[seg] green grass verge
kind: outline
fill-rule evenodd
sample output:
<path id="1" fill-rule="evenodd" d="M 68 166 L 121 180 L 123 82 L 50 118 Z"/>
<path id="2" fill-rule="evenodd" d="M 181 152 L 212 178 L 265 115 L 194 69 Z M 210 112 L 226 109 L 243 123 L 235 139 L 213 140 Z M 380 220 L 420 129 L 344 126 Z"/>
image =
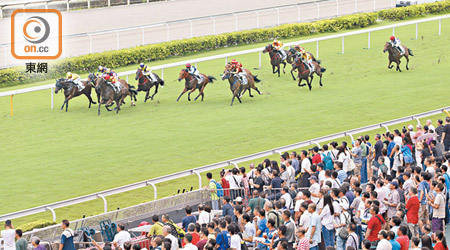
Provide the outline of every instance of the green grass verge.
<path id="1" fill-rule="evenodd" d="M 265 94 L 251 98 L 245 96 L 242 103 L 229 108 L 231 97 L 228 83 L 219 81 L 206 87 L 205 102 L 188 102 L 184 96 L 177 104 L 175 100 L 183 87 L 183 83 L 174 82 L 181 68 L 165 69 L 167 86 L 160 91 L 153 102 L 142 103 L 142 93 L 136 107 L 125 106 L 119 115 L 103 111 L 102 117 L 97 117 L 96 109 L 87 109 L 87 100 L 82 97 L 71 100 L 68 113 L 49 109 L 50 101 L 49 90 L 14 96 L 15 112 L 13 117 L 9 117 L 9 98 L 0 98 L 1 130 L 2 146 L 0 150 L 0 163 L 5 181 L 0 184 L 0 189 L 6 191 L 2 197 L 2 202 L 14 201 L 0 208 L 1 214 L 74 197 L 224 160 L 328 134 L 446 106 L 447 89 L 442 80 L 450 77 L 448 58 L 442 52 L 449 48 L 450 34 L 444 32 L 450 21 L 442 20 L 443 36 L 437 36 L 438 23 L 434 22 L 419 24 L 420 35 L 419 40 L 411 40 L 415 34 L 415 26 L 396 28 L 396 35 L 416 53 L 410 64 L 411 69 L 402 73 L 387 69 L 387 55 L 380 52 L 392 30 L 372 32 L 372 49 L 367 50 L 367 35 L 350 36 L 345 38 L 346 54 L 338 54 L 341 50 L 341 39 L 320 42 L 320 58 L 327 71 L 323 79 L 324 87 L 319 88 L 316 78 L 311 93 L 305 88 L 298 88 L 287 74 L 279 78 L 271 74 L 268 57 L 264 56 L 262 70 L 251 70 L 263 80 L 259 87 Z M 107 198 L 110 210 L 152 200 L 153 190 L 149 187 Z M 58 220 L 64 218 L 74 219 L 103 212 L 101 199 L 57 210 Z M 158 198 L 174 194 L 178 188 L 197 188 L 197 178 L 193 176 L 158 185 Z M 223 59 L 198 64 L 200 71 L 218 78 L 223 69 Z M 252 69 L 258 65 L 258 54 L 251 54 L 237 57 L 248 68 Z M 49 212 L 15 220 L 16 225 L 51 216 Z M 199 55 L 203 56 L 236 50 L 232 48 Z M 315 44 L 304 44 L 305 49 L 315 52 Z M 55 99 L 56 106 L 62 104 L 63 96 L 57 95 Z M 238 50 L 262 46 L 258 45 L 241 46 Z M 168 63 L 181 58 L 164 61 Z"/>

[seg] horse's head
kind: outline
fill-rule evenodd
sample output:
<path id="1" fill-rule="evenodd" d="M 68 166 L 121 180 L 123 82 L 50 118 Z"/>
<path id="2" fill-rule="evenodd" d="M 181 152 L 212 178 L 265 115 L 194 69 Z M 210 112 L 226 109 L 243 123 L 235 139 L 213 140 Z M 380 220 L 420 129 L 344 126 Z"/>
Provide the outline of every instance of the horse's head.
<path id="1" fill-rule="evenodd" d="M 95 74 L 90 72 L 87 79 L 88 82 L 94 83 L 97 78 L 98 78 Z"/>
<path id="2" fill-rule="evenodd" d="M 55 93 L 56 95 L 59 91 L 59 90 L 63 89 L 63 85 L 62 83 L 64 80 L 64 78 L 59 78 L 61 79 L 54 79 L 56 80 L 55 89 Z"/>
<path id="3" fill-rule="evenodd" d="M 142 69 L 140 68 L 138 68 L 136 72 L 135 80 L 137 80 L 142 77 L 143 73 L 142 74 Z"/>
<path id="4" fill-rule="evenodd" d="M 178 81 L 180 81 L 184 79 L 189 76 L 188 69 L 182 69 L 179 74 Z"/>
<path id="5" fill-rule="evenodd" d="M 95 88 L 98 89 L 102 86 L 101 85 L 105 84 L 106 82 L 104 78 L 102 77 L 98 77 L 95 82 Z"/>
<path id="6" fill-rule="evenodd" d="M 384 48 L 383 53 L 384 53 L 390 49 L 392 48 L 392 44 L 390 42 L 386 42 Z"/>
<path id="7" fill-rule="evenodd" d="M 273 51 L 273 47 L 272 44 L 268 44 L 263 51 L 263 53 L 269 52 L 269 53 Z"/>
<path id="8" fill-rule="evenodd" d="M 288 52 L 288 55 L 286 56 L 291 56 L 296 54 L 296 50 L 294 48 L 290 48 Z"/>
<path id="9" fill-rule="evenodd" d="M 228 63 L 225 67 L 224 74 L 223 72 L 222 80 L 228 79 L 230 77 L 233 66 L 232 64 Z"/>

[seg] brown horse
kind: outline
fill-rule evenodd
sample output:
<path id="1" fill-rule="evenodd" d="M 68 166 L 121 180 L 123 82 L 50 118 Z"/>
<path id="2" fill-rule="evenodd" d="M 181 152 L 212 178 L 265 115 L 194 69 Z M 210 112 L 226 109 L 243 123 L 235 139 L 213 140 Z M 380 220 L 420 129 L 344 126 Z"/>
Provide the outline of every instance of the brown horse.
<path id="1" fill-rule="evenodd" d="M 203 80 L 201 84 L 199 84 L 197 78 L 188 73 L 188 69 L 182 69 L 180 73 L 179 72 L 178 82 L 185 78 L 185 88 L 177 99 L 177 103 L 178 102 L 182 95 L 188 91 L 189 91 L 188 96 L 188 101 L 191 101 L 190 97 L 191 93 L 195 92 L 195 90 L 199 89 L 199 92 L 198 96 L 193 100 L 196 101 L 201 95 L 202 97 L 201 102 L 204 98 L 204 90 L 206 86 L 209 82 L 213 83 L 213 81 L 217 79 L 216 78 L 199 73 L 202 76 Z"/>
<path id="2" fill-rule="evenodd" d="M 62 106 L 61 105 L 61 109 L 62 111 L 65 105 L 66 107 L 66 113 L 68 110 L 68 106 L 69 100 L 75 97 L 79 96 L 83 94 L 88 98 L 89 102 L 89 109 L 91 106 L 91 104 L 95 104 L 97 103 L 92 100 L 91 96 L 92 84 L 88 81 L 82 81 L 80 82 L 84 85 L 84 89 L 80 91 L 77 85 L 72 81 L 67 81 L 63 78 L 56 80 L 55 89 L 55 94 L 56 94 L 60 91 L 58 90 L 64 89 L 64 93 L 65 99 Z"/>
<path id="3" fill-rule="evenodd" d="M 393 64 L 391 67 L 392 62 L 395 62 L 397 65 L 396 70 L 400 72 L 401 72 L 401 70 L 399 66 L 401 62 L 400 59 L 403 57 L 407 60 L 406 67 L 407 70 L 409 70 L 408 63 L 409 65 L 409 56 L 413 56 L 412 51 L 405 46 L 403 45 L 399 45 L 402 46 L 405 52 L 403 56 L 400 52 L 397 48 L 394 48 L 390 42 L 386 42 L 383 52 L 384 54 L 387 50 L 389 53 L 389 58 L 388 56 L 389 61 L 388 68 L 392 70 Z"/>
<path id="4" fill-rule="evenodd" d="M 278 73 L 278 77 L 280 77 L 280 64 L 283 64 L 283 73 L 285 73 L 286 62 L 278 52 L 274 50 L 273 46 L 272 44 L 268 44 L 263 51 L 263 53 L 269 53 L 269 56 L 271 60 L 272 70 L 273 68 L 273 74 L 274 74 Z M 288 55 L 288 51 L 284 50 L 283 50 L 286 55 Z"/>
<path id="5" fill-rule="evenodd" d="M 105 104 L 105 108 L 110 111 L 109 107 L 116 103 L 116 113 L 119 113 L 120 107 L 124 101 L 125 97 L 129 95 L 131 100 L 131 106 L 135 106 L 133 99 L 137 101 L 136 97 L 137 93 L 134 86 L 129 85 L 125 80 L 121 79 L 118 80 L 118 83 L 115 84 L 120 88 L 117 93 L 114 88 L 102 78 L 98 78 L 96 82 L 96 88 L 100 89 L 101 96 L 101 100 L 99 103 L 98 111 L 98 115 L 101 114 L 100 110 L 101 104 Z"/>
<path id="6" fill-rule="evenodd" d="M 95 73 L 89 73 L 87 80 L 88 82 L 92 83 L 93 86 L 95 90 L 97 97 L 98 102 L 100 102 L 100 90 L 99 88 L 95 88 L 96 84 L 96 82 L 99 78 L 99 76 L 94 74 Z"/>
<path id="7" fill-rule="evenodd" d="M 300 63 L 295 60 L 298 57 L 297 52 L 298 51 L 293 48 L 290 48 L 288 54 L 288 58 L 287 62 L 291 64 L 292 66 L 292 68 L 290 72 L 295 82 L 296 79 L 293 73 L 294 72 L 297 70 L 300 65 Z M 319 65 L 321 62 L 320 60 L 316 60 L 312 53 L 308 52 L 305 52 L 309 54 L 312 60 L 313 61 L 318 63 Z"/>
<path id="8" fill-rule="evenodd" d="M 242 84 L 239 77 L 232 73 L 233 65 L 229 63 L 225 67 L 224 73 L 222 77 L 222 80 L 228 79 L 228 80 L 230 84 L 230 89 L 233 94 L 233 97 L 231 103 L 232 107 L 234 100 L 236 96 L 240 103 L 242 103 L 241 99 L 241 91 L 243 96 L 246 90 L 250 91 L 249 92 L 249 96 L 253 98 L 253 95 L 251 95 L 251 88 L 255 89 L 258 93 L 258 94 L 262 95 L 262 94 L 255 85 L 255 82 L 259 82 L 262 81 L 258 79 L 257 76 L 253 76 L 249 70 L 245 69 L 244 70 L 246 74 L 245 75 L 245 76 L 247 80 L 247 84 L 245 85 Z M 245 91 L 243 93 L 242 90 L 243 90 Z"/>
<path id="9" fill-rule="evenodd" d="M 320 86 L 323 86 L 321 81 L 322 77 L 322 73 L 326 71 L 326 69 L 325 68 L 321 68 L 319 64 L 318 63 L 313 61 L 312 64 L 314 64 L 315 70 L 314 72 L 311 72 L 310 68 L 307 66 L 305 62 L 299 58 L 298 57 L 295 61 L 296 64 L 299 64 L 298 69 L 298 75 L 299 81 L 298 86 L 301 87 L 305 86 L 307 84 L 301 84 L 301 82 L 304 78 L 306 80 L 310 91 L 311 91 L 312 87 L 311 85 L 313 78 L 314 73 L 318 75 L 320 77 L 320 81 L 319 82 Z"/>
<path id="10" fill-rule="evenodd" d="M 153 100 L 153 98 L 158 92 L 158 88 L 159 86 L 163 87 L 164 85 L 164 80 L 160 79 L 160 77 L 155 73 L 153 73 L 156 79 L 156 83 L 155 81 L 150 81 L 148 77 L 143 74 L 142 69 L 138 68 L 136 72 L 136 75 L 135 80 L 138 80 L 138 87 L 137 91 L 144 91 L 146 92 L 146 96 L 144 102 L 145 102 L 149 99 Z M 155 87 L 155 92 L 149 98 L 149 93 L 151 89 L 154 85 Z"/>

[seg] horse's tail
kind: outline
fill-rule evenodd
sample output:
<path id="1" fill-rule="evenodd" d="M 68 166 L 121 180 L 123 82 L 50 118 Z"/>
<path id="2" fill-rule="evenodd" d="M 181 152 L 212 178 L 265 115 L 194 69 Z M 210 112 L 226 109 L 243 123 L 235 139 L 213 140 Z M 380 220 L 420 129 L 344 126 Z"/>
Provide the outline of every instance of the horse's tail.
<path id="1" fill-rule="evenodd" d="M 321 68 L 320 72 L 321 70 L 321 74 L 322 73 L 326 71 L 326 69 L 325 68 Z"/>
<path id="2" fill-rule="evenodd" d="M 218 80 L 212 76 L 207 76 L 209 81 L 209 82 L 213 83 L 214 80 Z"/>
<path id="3" fill-rule="evenodd" d="M 414 56 L 414 54 L 412 54 L 412 50 L 408 48 L 408 51 L 409 55 Z"/>
<path id="4" fill-rule="evenodd" d="M 160 78 L 159 83 L 161 86 L 165 86 L 165 84 L 164 80 L 161 79 Z"/>
<path id="5" fill-rule="evenodd" d="M 261 82 L 261 80 L 257 78 L 257 75 L 255 76 L 252 75 L 254 81 L 257 83 Z"/>
<path id="6" fill-rule="evenodd" d="M 138 93 L 135 89 L 135 86 L 131 85 L 129 85 L 129 91 L 132 96 L 135 95 L 135 96 L 139 94 Z"/>

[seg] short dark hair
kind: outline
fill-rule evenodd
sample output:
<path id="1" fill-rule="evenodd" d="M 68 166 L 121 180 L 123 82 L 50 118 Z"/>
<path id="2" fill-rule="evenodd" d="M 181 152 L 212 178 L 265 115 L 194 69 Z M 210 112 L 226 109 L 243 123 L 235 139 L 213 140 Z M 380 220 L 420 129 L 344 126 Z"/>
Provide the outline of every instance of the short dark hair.
<path id="1" fill-rule="evenodd" d="M 405 225 L 401 225 L 398 230 L 403 233 L 401 234 L 403 235 L 407 235 L 407 227 Z"/>
<path id="2" fill-rule="evenodd" d="M 206 176 L 208 179 L 212 179 L 212 173 L 208 172 L 206 175 Z"/>
<path id="3" fill-rule="evenodd" d="M 153 215 L 152 218 L 153 221 L 158 222 L 159 220 L 159 216 L 157 215 Z"/>
<path id="4" fill-rule="evenodd" d="M 288 228 L 284 225 L 281 225 L 278 229 L 281 233 L 282 235 L 286 235 L 287 229 Z"/>
<path id="5" fill-rule="evenodd" d="M 192 242 L 192 237 L 193 239 L 192 234 L 188 233 L 187 233 L 185 234 L 185 238 L 189 243 Z"/>
<path id="6" fill-rule="evenodd" d="M 120 223 L 116 226 L 122 230 L 125 230 L 125 225 L 121 223 Z"/>
<path id="7" fill-rule="evenodd" d="M 10 227 L 12 223 L 11 220 L 6 220 L 5 222 L 5 226 L 6 226 Z"/>
<path id="8" fill-rule="evenodd" d="M 379 213 L 379 207 L 374 205 L 375 206 L 372 206 L 373 211 L 377 214 Z"/>
<path id="9" fill-rule="evenodd" d="M 273 227 L 275 227 L 275 220 L 271 218 L 272 219 L 270 219 L 266 222 L 271 225 Z"/>
<path id="10" fill-rule="evenodd" d="M 384 230 L 382 230 L 378 233 L 383 236 L 384 239 L 386 239 L 388 235 L 386 231 Z"/>
<path id="11" fill-rule="evenodd" d="M 69 227 L 70 223 L 68 220 L 62 220 L 62 223 L 67 227 Z M 10 221 L 9 221 L 10 223 L 12 222 Z M 6 223 L 5 224 L 6 226 Z"/>
<path id="12" fill-rule="evenodd" d="M 23 233 L 21 229 L 16 229 L 15 232 L 19 237 L 23 237 L 22 236 Z"/>
<path id="13" fill-rule="evenodd" d="M 231 200 L 230 196 L 225 196 L 224 199 L 228 204 Z"/>
<path id="14" fill-rule="evenodd" d="M 186 206 L 185 210 L 186 214 L 191 214 L 192 212 L 192 208 L 190 206 Z"/>
<path id="15" fill-rule="evenodd" d="M 219 222 L 219 227 L 222 228 L 226 228 L 227 224 L 225 219 L 221 219 Z"/>
<path id="16" fill-rule="evenodd" d="M 132 250 L 140 250 L 141 248 L 141 247 L 138 243 L 134 243 L 132 248 L 134 249 Z M 155 237 L 155 243 L 159 245 L 161 245 L 162 241 L 162 240 L 157 241 Z"/>
<path id="17" fill-rule="evenodd" d="M 349 227 L 350 231 L 355 232 L 356 230 L 356 224 L 352 222 L 349 224 Z"/>
<path id="18" fill-rule="evenodd" d="M 245 213 L 245 215 L 244 213 L 242 218 L 247 222 L 251 222 L 251 220 L 249 214 Z"/>
<path id="19" fill-rule="evenodd" d="M 418 237 L 414 236 L 411 238 L 411 240 L 414 244 L 415 246 L 419 246 L 420 240 Z"/>
<path id="20" fill-rule="evenodd" d="M 235 205 L 234 209 L 239 213 L 237 214 L 242 214 L 243 212 L 243 206 L 239 205 Z"/>
<path id="21" fill-rule="evenodd" d="M 128 241 L 124 243 L 123 246 L 125 250 L 130 250 L 132 246 L 130 241 Z"/>

